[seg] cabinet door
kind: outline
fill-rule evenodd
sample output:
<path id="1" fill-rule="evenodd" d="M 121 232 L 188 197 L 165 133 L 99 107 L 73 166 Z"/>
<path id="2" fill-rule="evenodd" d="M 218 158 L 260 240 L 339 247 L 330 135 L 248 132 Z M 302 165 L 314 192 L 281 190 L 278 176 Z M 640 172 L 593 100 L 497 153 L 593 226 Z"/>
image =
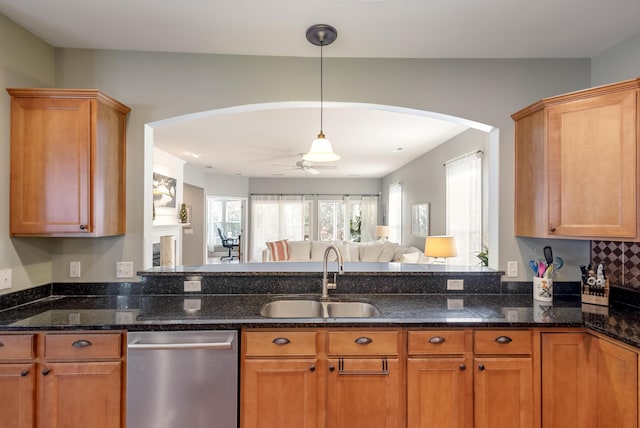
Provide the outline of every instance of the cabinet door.
<path id="1" fill-rule="evenodd" d="M 473 428 L 473 371 L 469 359 L 461 358 L 410 358 L 407 367 L 407 428 Z"/>
<path id="2" fill-rule="evenodd" d="M 475 368 L 474 378 L 475 414 L 475 428 L 532 428 L 534 415 L 533 396 L 533 364 L 531 358 L 476 358 L 474 362 Z"/>
<path id="3" fill-rule="evenodd" d="M 316 359 L 258 359 L 244 361 L 243 378 L 241 392 L 241 427 L 246 428 L 313 428 L 318 427 L 318 371 Z"/>
<path id="4" fill-rule="evenodd" d="M 90 208 L 90 157 L 91 101 L 86 99 L 12 98 L 11 140 L 11 234 L 67 233 L 89 232 Z"/>
<path id="5" fill-rule="evenodd" d="M 594 413 L 597 428 L 637 428 L 638 424 L 638 360 L 637 353 L 603 339 L 597 339 L 597 358 L 594 383 L 590 400 Z"/>
<path id="6" fill-rule="evenodd" d="M 47 363 L 39 367 L 39 376 L 42 381 L 42 386 L 39 396 L 40 400 L 38 424 L 39 428 L 120 428 L 122 419 L 122 362 L 92 362 L 90 363 Z"/>
<path id="7" fill-rule="evenodd" d="M 544 428 L 563 428 L 571 426 L 589 426 L 592 422 L 592 407 L 587 399 L 593 394 L 588 381 L 590 374 L 589 364 L 592 359 L 590 351 L 592 344 L 596 339 L 586 333 L 542 333 L 542 356 L 541 360 L 542 372 L 542 422 Z"/>
<path id="8" fill-rule="evenodd" d="M 402 389 L 404 375 L 401 371 L 401 365 L 398 359 L 374 358 L 364 359 L 346 358 L 344 359 L 328 359 L 329 373 L 327 387 L 327 427 L 336 428 L 399 428 L 403 426 L 403 420 L 404 410 L 401 403 L 403 398 Z"/>
<path id="9" fill-rule="evenodd" d="M 637 149 L 637 93 L 634 89 L 555 105 L 548 107 L 548 136 L 546 161 L 548 165 L 548 235 L 557 236 L 631 238 L 636 237 Z"/>
<path id="10" fill-rule="evenodd" d="M 35 406 L 35 364 L 27 363 L 22 364 L 0 364 L 0 427 L 13 428 L 33 428 L 34 424 Z"/>

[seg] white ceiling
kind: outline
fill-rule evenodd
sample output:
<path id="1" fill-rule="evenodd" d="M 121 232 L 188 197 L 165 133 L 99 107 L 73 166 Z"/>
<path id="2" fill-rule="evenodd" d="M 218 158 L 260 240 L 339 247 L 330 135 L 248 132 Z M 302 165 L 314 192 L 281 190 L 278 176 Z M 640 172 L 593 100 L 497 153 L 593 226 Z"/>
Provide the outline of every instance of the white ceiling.
<path id="1" fill-rule="evenodd" d="M 338 29 L 338 40 L 325 51 L 325 56 L 340 57 L 434 58 L 591 58 L 640 31 L 640 0 L 108 0 L 0 0 L 0 12 L 56 47 L 281 56 L 319 56 L 318 48 L 308 43 L 304 35 L 309 26 L 319 23 L 331 24 Z M 247 112 L 226 112 L 204 116 L 192 121 L 174 120 L 156 128 L 156 145 L 192 163 L 211 166 L 212 173 L 254 176 L 304 176 L 304 172 L 289 169 L 299 158 L 301 134 L 310 143 L 318 129 L 318 104 L 296 108 L 284 106 Z M 377 109 L 326 105 L 327 134 L 342 157 L 335 170 L 322 170 L 318 177 L 343 176 L 380 177 L 466 128 L 458 124 L 441 122 L 428 117 Z M 185 150 L 202 154 L 199 159 L 186 157 Z M 404 147 L 402 151 L 389 155 L 395 147 Z M 357 131 L 350 127 L 351 122 L 359 124 Z"/>

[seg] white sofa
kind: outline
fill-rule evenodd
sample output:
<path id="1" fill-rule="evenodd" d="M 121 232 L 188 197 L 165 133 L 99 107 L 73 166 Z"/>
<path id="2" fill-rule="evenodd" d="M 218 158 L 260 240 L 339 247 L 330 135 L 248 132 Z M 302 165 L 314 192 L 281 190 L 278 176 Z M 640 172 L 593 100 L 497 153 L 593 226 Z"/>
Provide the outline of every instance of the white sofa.
<path id="1" fill-rule="evenodd" d="M 417 247 L 404 247 L 388 241 L 380 241 L 361 243 L 342 241 L 297 241 L 283 240 L 267 243 L 267 247 L 262 252 L 262 262 L 283 261 L 295 262 L 312 261 L 322 261 L 325 249 L 331 244 L 335 244 L 339 248 L 345 262 L 390 262 L 413 263 L 429 263 L 433 261 L 424 255 Z M 273 260 L 269 244 L 275 244 L 287 246 L 286 257 L 281 260 Z M 330 262 L 336 260 L 335 252 L 330 252 L 329 257 Z"/>

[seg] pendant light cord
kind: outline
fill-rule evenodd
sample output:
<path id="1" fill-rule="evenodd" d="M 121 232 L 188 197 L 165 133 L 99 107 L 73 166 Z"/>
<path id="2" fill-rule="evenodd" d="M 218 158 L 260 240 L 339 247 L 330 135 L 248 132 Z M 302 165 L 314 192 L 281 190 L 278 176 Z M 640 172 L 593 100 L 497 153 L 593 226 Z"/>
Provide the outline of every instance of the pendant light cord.
<path id="1" fill-rule="evenodd" d="M 324 40 L 320 45 L 321 55 L 320 59 L 321 59 L 320 69 L 321 73 L 320 85 L 321 99 L 321 107 L 320 112 L 321 114 L 320 133 L 323 134 L 323 50 Z"/>

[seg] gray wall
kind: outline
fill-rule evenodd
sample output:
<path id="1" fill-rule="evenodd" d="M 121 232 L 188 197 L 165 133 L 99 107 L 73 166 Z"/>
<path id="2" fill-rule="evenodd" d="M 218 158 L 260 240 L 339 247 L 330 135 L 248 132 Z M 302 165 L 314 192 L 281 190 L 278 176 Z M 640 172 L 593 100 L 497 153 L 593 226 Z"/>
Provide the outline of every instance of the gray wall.
<path id="1" fill-rule="evenodd" d="M 470 129 L 433 149 L 424 155 L 413 161 L 384 178 L 382 184 L 383 200 L 388 201 L 388 188 L 390 184 L 398 182 L 402 183 L 403 190 L 402 211 L 403 223 L 402 238 L 402 245 L 424 249 L 424 238 L 419 238 L 411 235 L 411 208 L 413 204 L 426 202 L 430 202 L 430 210 L 429 235 L 440 235 L 446 233 L 445 212 L 445 169 L 443 165 L 449 159 L 474 151 L 481 150 L 486 154 L 488 147 L 488 134 L 474 129 Z M 487 206 L 487 193 L 485 188 L 484 195 L 485 199 L 483 206 Z M 485 155 L 482 167 L 486 168 L 488 163 Z"/>
<path id="2" fill-rule="evenodd" d="M 625 40 L 592 59 L 592 74 L 591 81 L 593 86 L 597 86 L 614 82 L 624 80 L 640 77 L 640 32 Z"/>
<path id="3" fill-rule="evenodd" d="M 205 242 L 206 238 L 205 223 L 205 194 L 203 188 L 184 183 L 183 186 L 183 198 L 185 204 L 191 208 L 191 227 L 183 229 L 182 242 L 182 265 L 197 265 L 206 263 L 205 252 Z"/>
<path id="4" fill-rule="evenodd" d="M 2 176 L 0 195 L 3 208 L 0 213 L 0 267 L 14 269 L 14 290 L 54 281 L 68 281 L 68 263 L 74 260 L 83 261 L 83 276 L 80 281 L 115 281 L 115 261 L 132 260 L 136 270 L 142 266 L 144 196 L 144 124 L 187 113 L 245 104 L 280 101 L 314 101 L 317 97 L 317 60 L 312 58 L 264 57 L 63 49 L 55 50 L 0 15 L 0 81 L 5 87 L 28 86 L 96 87 L 131 107 L 127 131 L 127 236 L 96 239 L 19 240 L 8 238 L 8 204 L 9 96 L 3 92 L 0 108 L 0 169 Z M 500 129 L 500 202 L 500 250 L 499 267 L 505 269 L 507 260 L 516 255 L 525 260 L 544 246 L 545 240 L 516 240 L 513 236 L 513 123 L 509 114 L 541 98 L 592 86 L 590 59 L 526 59 L 504 60 L 338 59 L 328 58 L 325 63 L 325 100 L 374 103 L 414 108 L 456 116 L 488 124 Z M 611 59 L 604 53 L 593 61 L 598 84 L 618 81 L 621 75 L 639 74 L 635 65 L 624 59 L 617 49 L 628 53 L 637 52 L 640 39 L 638 35 L 611 51 Z M 588 242 L 568 241 L 562 250 L 577 254 L 588 253 Z M 606 69 L 598 64 L 608 63 Z"/>

